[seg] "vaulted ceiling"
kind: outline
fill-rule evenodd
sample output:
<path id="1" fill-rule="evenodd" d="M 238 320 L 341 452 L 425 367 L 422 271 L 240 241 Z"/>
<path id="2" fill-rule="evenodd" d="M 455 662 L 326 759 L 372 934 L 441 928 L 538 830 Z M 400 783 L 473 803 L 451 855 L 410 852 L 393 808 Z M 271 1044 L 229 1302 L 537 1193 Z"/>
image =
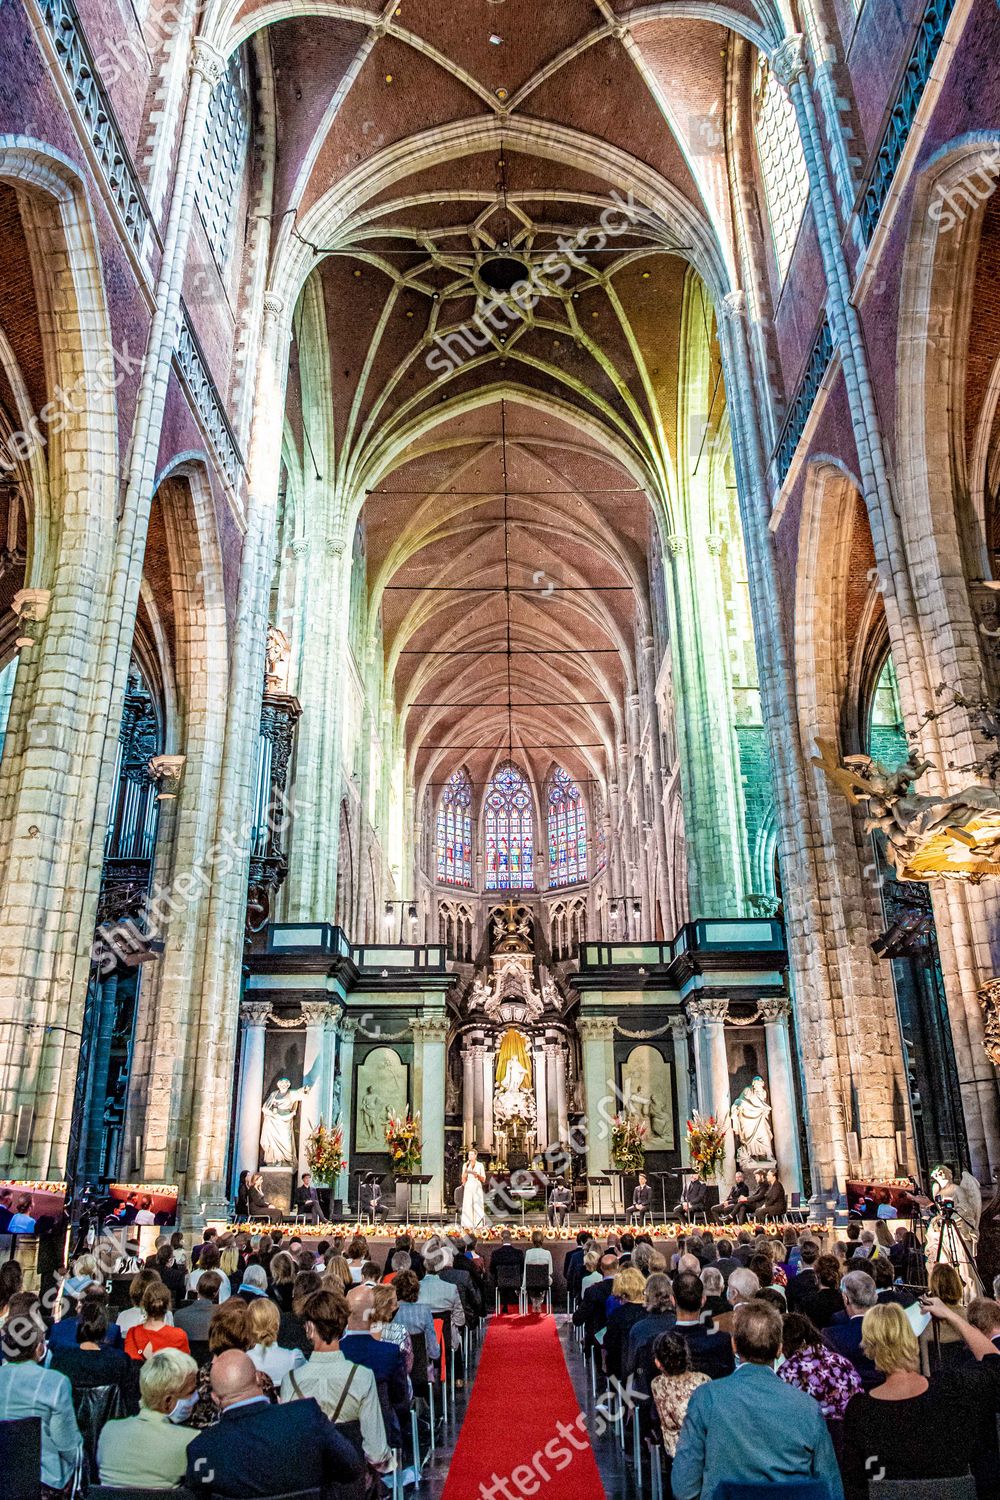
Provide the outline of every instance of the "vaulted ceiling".
<path id="1" fill-rule="evenodd" d="M 650 635 L 647 558 L 653 525 L 665 536 L 675 529 L 686 473 L 726 415 L 713 351 L 692 397 L 684 354 L 696 316 L 698 341 L 713 350 L 711 301 L 691 294 L 693 266 L 715 292 L 724 289 L 731 237 L 723 115 L 733 33 L 684 2 L 637 7 L 569 0 L 543 7 L 530 0 L 405 3 L 378 12 L 335 5 L 242 7 L 234 34 L 244 36 L 266 21 L 277 118 L 277 252 L 308 279 L 297 321 L 288 440 L 310 464 L 320 452 L 324 480 L 346 525 L 361 511 L 367 535 L 371 607 L 382 614 L 386 667 L 405 726 L 409 768 L 417 786 L 438 784 L 461 762 L 481 781 L 510 747 L 541 779 L 554 760 L 581 777 L 606 778 L 638 673 L 637 644 Z M 532 307 L 496 299 L 497 258 L 518 262 L 535 295 Z M 750 38 L 776 33 L 773 14 L 746 4 L 733 23 Z"/>

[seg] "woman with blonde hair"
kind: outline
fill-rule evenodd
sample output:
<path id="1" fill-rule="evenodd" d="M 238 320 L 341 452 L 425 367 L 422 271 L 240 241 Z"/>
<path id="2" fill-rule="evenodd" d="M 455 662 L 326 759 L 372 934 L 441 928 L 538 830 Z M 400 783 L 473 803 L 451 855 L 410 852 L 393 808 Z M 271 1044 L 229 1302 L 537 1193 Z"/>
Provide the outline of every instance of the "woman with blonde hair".
<path id="1" fill-rule="evenodd" d="M 299 1348 L 282 1348 L 278 1343 L 280 1316 L 278 1306 L 268 1298 L 255 1298 L 250 1304 L 248 1310 L 249 1329 L 254 1341 L 246 1352 L 257 1370 L 269 1376 L 275 1387 L 279 1387 L 285 1376 L 305 1363 L 305 1356 Z"/>
<path id="2" fill-rule="evenodd" d="M 846 1500 L 867 1500 L 869 1475 L 875 1474 L 889 1481 L 956 1477 L 968 1472 L 970 1451 L 978 1436 L 978 1423 L 970 1418 L 970 1392 L 951 1374 L 931 1380 L 921 1373 L 919 1344 L 905 1312 L 897 1303 L 876 1304 L 865 1312 L 862 1323 L 862 1349 L 885 1379 L 879 1386 L 851 1397 L 845 1411 L 843 1469 Z"/>
<path id="3" fill-rule="evenodd" d="M 325 1287 L 345 1296 L 355 1283 L 351 1268 L 346 1258 L 339 1255 L 332 1255 L 327 1263 L 326 1269 L 322 1279 Z"/>
<path id="4" fill-rule="evenodd" d="M 634 1324 L 647 1315 L 644 1303 L 646 1279 L 638 1268 L 630 1266 L 617 1272 L 612 1283 L 612 1297 L 618 1300 L 608 1319 L 604 1339 L 604 1365 L 608 1377 L 624 1378 L 624 1356 L 630 1330 Z"/>
<path id="5" fill-rule="evenodd" d="M 581 1298 L 589 1286 L 603 1279 L 599 1271 L 600 1253 L 597 1249 L 588 1249 L 584 1257 L 584 1274 L 581 1281 Z"/>
<path id="6" fill-rule="evenodd" d="M 384 1342 L 396 1344 L 402 1350 L 407 1376 L 411 1373 L 413 1362 L 413 1347 L 407 1328 L 397 1319 L 399 1303 L 395 1289 L 390 1283 L 373 1287 L 372 1314 L 369 1329 L 370 1333 Z"/>

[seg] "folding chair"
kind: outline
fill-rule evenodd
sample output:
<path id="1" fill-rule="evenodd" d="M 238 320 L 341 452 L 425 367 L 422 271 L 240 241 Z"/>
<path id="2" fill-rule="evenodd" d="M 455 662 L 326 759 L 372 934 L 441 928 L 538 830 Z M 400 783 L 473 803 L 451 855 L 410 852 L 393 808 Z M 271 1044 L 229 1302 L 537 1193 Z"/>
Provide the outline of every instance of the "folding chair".
<path id="1" fill-rule="evenodd" d="M 534 1295 L 543 1294 L 546 1310 L 551 1313 L 552 1307 L 550 1274 L 546 1266 L 528 1263 L 525 1267 L 524 1276 L 524 1290 L 523 1303 L 525 1307 L 529 1299 Z"/>
<path id="2" fill-rule="evenodd" d="M 510 1291 L 514 1293 L 519 1311 L 523 1311 L 523 1303 L 520 1268 L 515 1265 L 501 1265 L 496 1269 L 495 1313 L 499 1314 L 501 1307 L 501 1291 Z M 509 1299 L 504 1299 L 505 1308 Z"/>
<path id="3" fill-rule="evenodd" d="M 435 1427 L 436 1418 L 433 1380 L 431 1376 L 426 1336 L 421 1333 L 410 1333 L 413 1356 L 413 1364 L 410 1378 L 414 1401 L 411 1411 L 411 1431 L 414 1454 L 414 1467 L 417 1474 L 421 1473 L 424 1466 L 436 1448 Z M 425 1402 L 429 1413 L 429 1451 L 425 1458 L 421 1459 L 418 1415 L 415 1404 L 419 1401 Z"/>
<path id="4" fill-rule="evenodd" d="M 808 1221 L 808 1207 L 802 1204 L 800 1191 L 791 1191 L 789 1205 L 786 1211 L 786 1219 L 790 1221 L 794 1219 L 803 1224 Z"/>

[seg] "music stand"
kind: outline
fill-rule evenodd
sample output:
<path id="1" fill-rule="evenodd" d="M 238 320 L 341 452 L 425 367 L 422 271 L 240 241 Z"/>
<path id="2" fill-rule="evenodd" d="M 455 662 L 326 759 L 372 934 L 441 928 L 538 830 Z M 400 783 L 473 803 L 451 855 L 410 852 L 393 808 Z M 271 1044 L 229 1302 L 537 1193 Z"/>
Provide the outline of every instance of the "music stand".
<path id="1" fill-rule="evenodd" d="M 416 1188 L 420 1190 L 429 1186 L 433 1179 L 432 1174 L 409 1174 L 408 1179 L 411 1189 Z M 423 1211 L 423 1222 L 428 1222 L 429 1216 L 429 1197 L 423 1201 L 422 1207 L 418 1202 L 417 1222 L 420 1222 L 420 1212 Z M 408 1209 L 410 1205 L 408 1201 Z"/>
<path id="2" fill-rule="evenodd" d="M 601 1194 L 604 1188 L 611 1188 L 612 1184 L 610 1176 L 606 1175 L 595 1175 L 587 1177 L 588 1186 L 596 1189 L 595 1197 L 597 1209 L 597 1215 L 599 1222 L 602 1216 L 601 1211 Z"/>
<path id="3" fill-rule="evenodd" d="M 665 1182 L 667 1178 L 675 1175 L 674 1171 L 661 1171 L 646 1173 L 650 1176 L 659 1178 L 661 1183 L 662 1222 L 666 1223 L 666 1197 Z"/>

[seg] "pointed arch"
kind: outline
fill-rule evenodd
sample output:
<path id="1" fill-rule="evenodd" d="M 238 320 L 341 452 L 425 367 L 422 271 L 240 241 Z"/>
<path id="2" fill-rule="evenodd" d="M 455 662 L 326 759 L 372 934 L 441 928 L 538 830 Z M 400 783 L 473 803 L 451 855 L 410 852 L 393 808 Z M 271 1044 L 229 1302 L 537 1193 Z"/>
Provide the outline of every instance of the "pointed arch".
<path id="1" fill-rule="evenodd" d="M 525 774 L 511 761 L 504 761 L 495 771 L 484 799 L 484 884 L 486 891 L 534 889 L 534 820 L 532 791 Z"/>
<path id="2" fill-rule="evenodd" d="M 558 764 L 550 774 L 546 794 L 546 805 L 549 860 L 549 887 L 567 886 L 587 881 L 589 872 L 587 815 L 583 797 L 577 782 Z"/>
<path id="3" fill-rule="evenodd" d="M 472 838 L 471 829 L 472 783 L 468 770 L 464 766 L 455 770 L 447 780 L 439 800 L 436 821 L 436 870 L 438 883 L 469 888 L 472 883 Z"/>

